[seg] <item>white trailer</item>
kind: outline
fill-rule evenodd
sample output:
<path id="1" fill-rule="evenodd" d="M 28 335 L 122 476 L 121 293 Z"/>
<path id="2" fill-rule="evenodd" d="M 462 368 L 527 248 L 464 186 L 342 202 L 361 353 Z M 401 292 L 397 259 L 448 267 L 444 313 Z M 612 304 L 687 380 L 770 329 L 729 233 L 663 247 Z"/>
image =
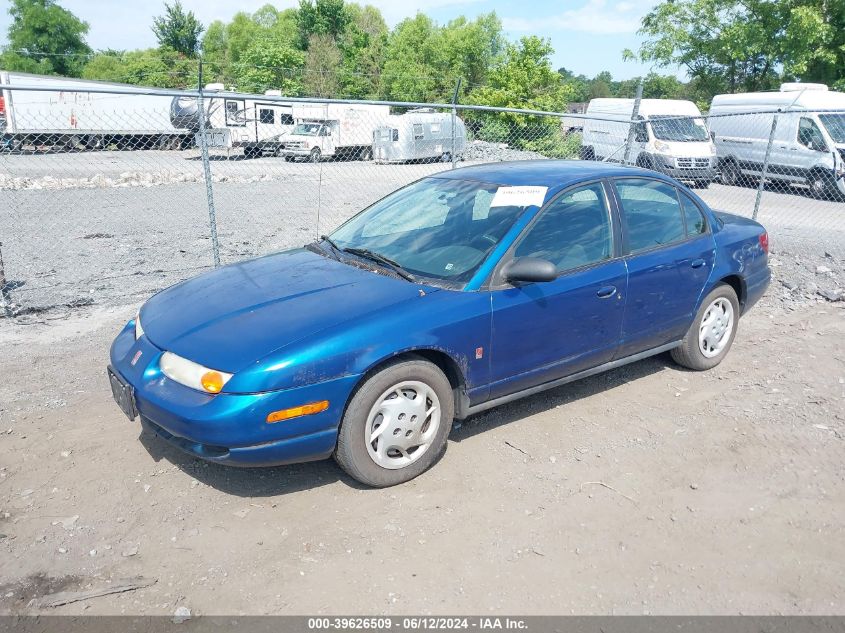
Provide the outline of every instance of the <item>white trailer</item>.
<path id="1" fill-rule="evenodd" d="M 709 114 L 709 125 L 714 137 L 721 168 L 722 182 L 733 186 L 745 177 L 760 178 L 768 151 L 767 177 L 773 180 L 806 185 L 814 196 L 845 199 L 845 93 L 831 91 L 823 84 L 786 83 L 782 85 L 780 91 L 717 95 L 713 98 Z"/>
<path id="2" fill-rule="evenodd" d="M 222 84 L 208 84 L 205 89 L 204 104 L 207 115 L 206 126 L 206 137 L 208 146 L 230 150 L 243 147 L 244 157 L 251 158 L 266 152 L 278 154 L 281 146 L 279 138 L 290 132 L 294 126 L 293 104 L 266 98 L 281 96 L 279 91 L 268 90 L 265 94 L 251 97 L 226 93 Z M 188 97 L 174 99 L 172 121 L 198 131 L 198 123 L 196 99 Z"/>
<path id="3" fill-rule="evenodd" d="M 401 115 L 392 115 L 386 120 L 384 125 L 375 130 L 373 144 L 374 159 L 378 163 L 395 163 L 419 160 L 440 160 L 445 162 L 451 160 L 453 145 L 452 115 L 430 109 L 415 109 Z M 455 159 L 461 159 L 465 150 L 466 140 L 466 128 L 460 117 L 455 117 L 454 144 Z"/>
<path id="4" fill-rule="evenodd" d="M 278 151 L 289 160 L 305 159 L 318 163 L 323 157 L 354 158 L 362 160 L 370 160 L 372 156 L 373 137 L 375 130 L 383 125 L 390 115 L 388 106 L 384 105 L 331 103 L 322 104 L 298 102 L 293 105 L 293 116 L 297 123 L 291 132 L 279 139 L 281 146 Z"/>
<path id="5" fill-rule="evenodd" d="M 0 93 L 0 148 L 14 151 L 24 148 L 61 148 L 71 150 L 102 149 L 113 145 L 121 149 L 177 149 L 191 145 L 192 134 L 189 130 L 175 128 L 170 121 L 171 96 L 116 94 L 138 87 L 124 84 L 20 73 L 0 70 L 0 83 L 21 89 L 3 89 Z M 116 93 L 89 92 L 85 90 L 104 90 L 114 89 Z M 49 90 L 26 90 L 26 88 L 49 88 Z"/>

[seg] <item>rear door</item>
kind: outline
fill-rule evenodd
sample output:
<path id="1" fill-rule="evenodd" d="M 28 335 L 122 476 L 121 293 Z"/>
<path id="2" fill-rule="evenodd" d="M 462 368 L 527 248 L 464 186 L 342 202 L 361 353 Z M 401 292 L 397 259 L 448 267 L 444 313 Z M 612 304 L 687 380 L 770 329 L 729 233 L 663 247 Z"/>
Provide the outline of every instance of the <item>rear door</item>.
<path id="1" fill-rule="evenodd" d="M 628 271 L 628 291 L 621 340 L 616 357 L 621 358 L 682 339 L 691 322 L 699 299 L 713 267 L 715 248 L 710 228 L 697 204 L 684 192 L 664 181 L 647 178 L 627 178 L 614 181 L 614 189 L 622 220 L 623 250 Z"/>
<path id="2" fill-rule="evenodd" d="M 506 395 L 602 364 L 612 358 L 620 337 L 626 289 L 626 270 L 624 261 L 616 255 L 614 240 L 615 226 L 605 188 L 600 181 L 568 190 L 550 202 L 517 242 L 509 255 L 503 258 L 502 266 L 513 257 L 538 257 L 554 262 L 560 274 L 554 281 L 512 285 L 504 283 L 495 286 L 492 292 L 493 328 L 491 344 L 491 398 Z"/>

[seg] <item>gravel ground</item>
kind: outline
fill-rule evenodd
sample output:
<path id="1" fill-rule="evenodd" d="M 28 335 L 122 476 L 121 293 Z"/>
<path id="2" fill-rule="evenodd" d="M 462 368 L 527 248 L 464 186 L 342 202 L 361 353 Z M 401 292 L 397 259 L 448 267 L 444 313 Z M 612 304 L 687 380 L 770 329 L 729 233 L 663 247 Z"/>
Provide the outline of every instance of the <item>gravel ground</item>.
<path id="1" fill-rule="evenodd" d="M 771 231 L 774 280 L 766 297 L 743 319 L 733 350 L 724 363 L 708 373 L 683 372 L 663 355 L 478 415 L 452 433 L 447 454 L 432 471 L 404 486 L 386 490 L 362 490 L 330 461 L 282 468 L 239 470 L 198 462 L 143 434 L 113 404 L 104 371 L 110 340 L 148 294 L 210 264 L 204 185 L 187 180 L 158 185 L 29 187 L 5 191 L 0 221 L 9 278 L 28 282 L 14 294 L 48 302 L 91 301 L 95 304 L 0 320 L 0 613 L 172 615 L 182 607 L 196 614 L 432 613 L 777 614 L 837 614 L 845 611 L 843 444 L 845 424 L 845 302 L 838 301 L 845 278 L 842 207 L 793 195 L 767 194 L 762 219 Z M 214 162 L 220 239 L 225 261 L 302 243 L 320 230 L 330 228 L 368 202 L 443 165 L 379 166 L 359 163 L 293 164 L 266 159 Z M 33 161 L 49 159 L 70 167 L 55 178 L 122 178 L 121 174 L 170 159 L 181 168 L 186 158 L 135 153 L 4 157 L 0 171 L 34 178 Z M 53 608 L 38 602 L 53 592 L 95 589 L 140 575 L 150 586 Z M 715 205 L 748 213 L 755 191 L 715 185 L 701 194 Z M 76 161 L 102 161 L 88 174 Z"/>

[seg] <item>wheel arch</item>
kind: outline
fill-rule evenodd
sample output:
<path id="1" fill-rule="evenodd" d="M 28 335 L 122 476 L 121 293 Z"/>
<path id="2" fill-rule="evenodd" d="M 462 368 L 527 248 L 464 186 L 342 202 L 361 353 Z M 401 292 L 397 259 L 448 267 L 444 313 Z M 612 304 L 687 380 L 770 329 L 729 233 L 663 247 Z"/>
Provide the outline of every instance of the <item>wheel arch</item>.
<path id="1" fill-rule="evenodd" d="M 370 377 L 387 366 L 404 360 L 423 359 L 435 365 L 443 371 L 453 390 L 455 406 L 455 419 L 459 420 L 464 418 L 469 407 L 469 400 L 466 390 L 466 371 L 455 357 L 442 349 L 431 347 L 421 347 L 405 349 L 383 357 L 371 363 L 361 375 L 349 394 L 344 405 L 343 414 L 354 396 Z"/>
<path id="2" fill-rule="evenodd" d="M 715 284 L 712 286 L 711 290 L 720 284 L 725 284 L 731 286 L 736 293 L 740 307 L 740 312 L 742 312 L 745 305 L 747 293 L 746 283 L 743 277 L 734 273 L 732 274 L 726 275 L 717 280 Z"/>

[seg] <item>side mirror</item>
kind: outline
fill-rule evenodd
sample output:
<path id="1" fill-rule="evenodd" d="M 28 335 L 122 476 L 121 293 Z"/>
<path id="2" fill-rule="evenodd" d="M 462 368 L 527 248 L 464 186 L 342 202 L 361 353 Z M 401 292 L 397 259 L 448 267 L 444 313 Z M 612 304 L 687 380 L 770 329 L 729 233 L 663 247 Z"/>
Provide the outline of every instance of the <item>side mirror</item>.
<path id="1" fill-rule="evenodd" d="M 552 262 L 540 258 L 532 257 L 521 257 L 513 260 L 505 266 L 503 273 L 506 280 L 510 282 L 546 282 L 555 280 L 557 277 L 557 268 Z"/>

